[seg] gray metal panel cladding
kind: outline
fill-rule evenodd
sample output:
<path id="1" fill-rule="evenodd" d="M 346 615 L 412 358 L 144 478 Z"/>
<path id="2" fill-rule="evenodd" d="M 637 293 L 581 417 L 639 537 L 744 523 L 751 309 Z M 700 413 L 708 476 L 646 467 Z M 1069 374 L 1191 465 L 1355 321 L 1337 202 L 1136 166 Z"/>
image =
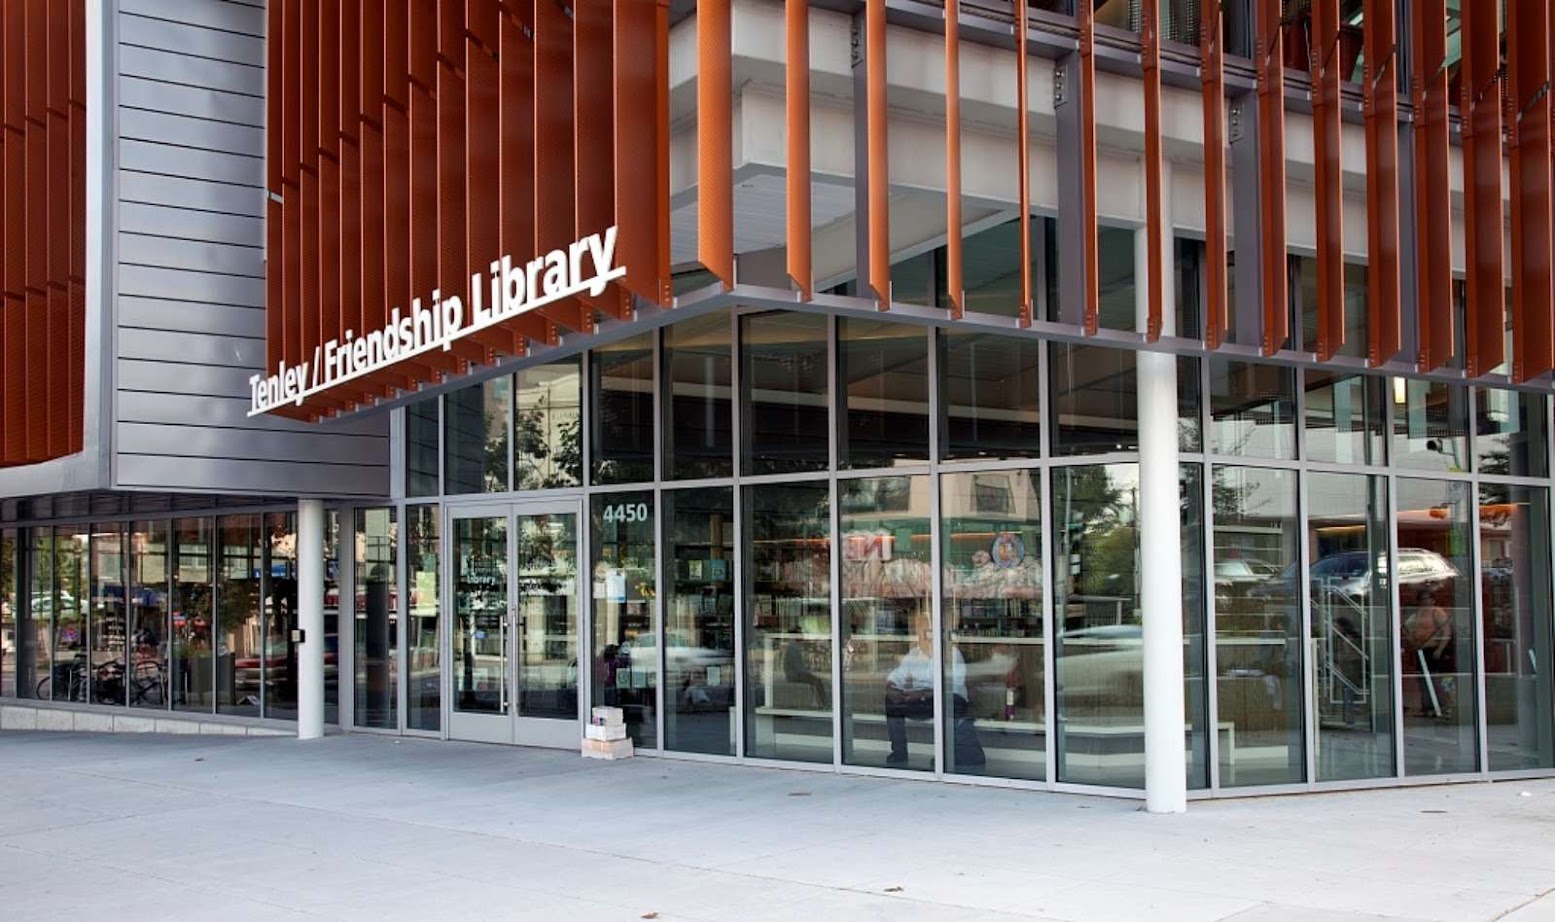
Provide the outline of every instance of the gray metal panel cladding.
<path id="1" fill-rule="evenodd" d="M 248 376 L 263 371 L 264 349 L 264 4 L 228 0 L 118 0 L 115 90 L 118 119 L 116 195 L 118 201 L 115 485 L 125 488 L 354 496 L 389 495 L 389 449 L 387 417 L 316 426 L 278 418 L 248 419 Z"/>

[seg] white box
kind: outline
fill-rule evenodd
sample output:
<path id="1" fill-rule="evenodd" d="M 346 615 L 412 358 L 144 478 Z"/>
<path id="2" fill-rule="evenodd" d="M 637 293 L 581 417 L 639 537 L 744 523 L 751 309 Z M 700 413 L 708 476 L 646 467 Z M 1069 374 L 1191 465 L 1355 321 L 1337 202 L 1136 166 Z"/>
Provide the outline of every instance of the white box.
<path id="1" fill-rule="evenodd" d="M 624 759 L 632 757 L 634 753 L 632 741 L 628 739 L 610 741 L 589 739 L 585 739 L 581 746 L 581 754 L 583 758 L 610 760 Z"/>
<path id="2" fill-rule="evenodd" d="M 609 726 L 589 725 L 585 727 L 587 739 L 599 741 L 615 741 L 627 738 L 626 728 L 622 725 Z"/>
<path id="3" fill-rule="evenodd" d="M 601 726 L 624 726 L 624 713 L 622 709 L 614 707 L 597 707 L 592 710 L 591 724 Z"/>

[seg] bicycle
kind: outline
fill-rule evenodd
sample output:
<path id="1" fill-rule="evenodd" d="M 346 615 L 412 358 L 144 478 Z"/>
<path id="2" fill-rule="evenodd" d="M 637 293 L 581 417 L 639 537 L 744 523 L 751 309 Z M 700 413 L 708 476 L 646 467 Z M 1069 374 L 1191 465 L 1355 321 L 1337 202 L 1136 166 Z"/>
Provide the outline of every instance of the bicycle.
<path id="1" fill-rule="evenodd" d="M 133 675 L 129 679 L 130 704 L 154 707 L 162 707 L 166 700 L 166 679 L 160 661 L 143 661 L 136 664 Z"/>
<path id="2" fill-rule="evenodd" d="M 86 660 L 85 654 L 77 654 L 69 663 L 55 663 L 51 674 L 39 680 L 35 689 L 35 697 L 40 700 L 75 701 L 87 701 Z M 63 687 L 64 695 L 58 694 Z"/>

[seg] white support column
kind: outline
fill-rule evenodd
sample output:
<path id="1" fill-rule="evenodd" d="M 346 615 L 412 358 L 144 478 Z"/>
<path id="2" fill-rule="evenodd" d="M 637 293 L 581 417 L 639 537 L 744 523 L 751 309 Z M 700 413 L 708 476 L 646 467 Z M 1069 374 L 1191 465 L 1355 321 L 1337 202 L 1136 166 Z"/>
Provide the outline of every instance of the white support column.
<path id="1" fill-rule="evenodd" d="M 324 514 L 322 500 L 302 499 L 298 503 L 297 528 L 298 604 L 298 624 L 303 636 L 298 648 L 298 739 L 322 738 L 324 731 L 325 695 L 324 664 Z"/>
<path id="2" fill-rule="evenodd" d="M 1145 740 L 1146 810 L 1152 813 L 1182 813 L 1187 807 L 1185 736 L 1186 725 L 1178 425 L 1176 356 L 1169 353 L 1140 350 L 1137 361 L 1138 414 L 1140 466 L 1138 524 L 1140 551 Z M 1137 320 L 1140 331 L 1145 329 L 1148 304 L 1148 234 L 1143 228 L 1136 235 Z M 1169 231 L 1162 243 L 1165 252 L 1161 299 L 1163 336 L 1175 335 L 1175 293 L 1172 278 L 1172 245 Z M 1165 226 L 1171 229 L 1168 195 Z M 1169 189 L 1171 172 L 1167 166 L 1164 186 Z"/>

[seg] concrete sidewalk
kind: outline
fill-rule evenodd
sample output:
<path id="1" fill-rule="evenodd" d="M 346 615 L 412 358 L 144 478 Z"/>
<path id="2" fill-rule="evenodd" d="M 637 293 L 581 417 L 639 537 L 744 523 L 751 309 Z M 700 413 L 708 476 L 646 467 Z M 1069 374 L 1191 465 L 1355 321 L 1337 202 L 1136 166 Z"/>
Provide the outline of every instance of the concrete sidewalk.
<path id="1" fill-rule="evenodd" d="M 1184 817 L 1150 817 L 1129 801 L 640 758 L 625 763 L 594 763 L 560 752 L 355 736 L 301 743 L 287 739 L 0 733 L 0 919 L 370 919 L 375 920 L 590 919 L 913 919 L 1234 920 L 1379 918 L 1555 920 L 1555 782 L 1518 782 L 1196 803 Z"/>

